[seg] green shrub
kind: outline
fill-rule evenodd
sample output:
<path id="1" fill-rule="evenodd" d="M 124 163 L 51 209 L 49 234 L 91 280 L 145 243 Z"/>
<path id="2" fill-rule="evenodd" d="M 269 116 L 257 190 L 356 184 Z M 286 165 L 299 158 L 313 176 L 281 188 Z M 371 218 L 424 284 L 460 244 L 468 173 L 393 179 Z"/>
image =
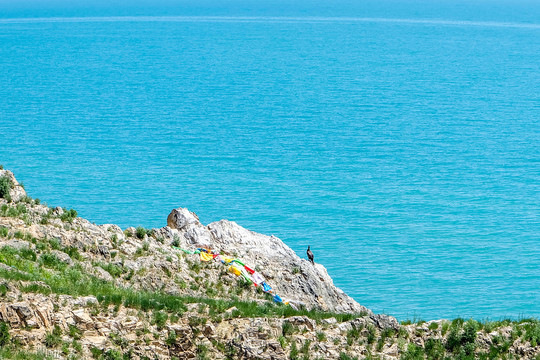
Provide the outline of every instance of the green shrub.
<path id="1" fill-rule="evenodd" d="M 56 255 L 48 253 L 47 253 L 40 255 L 40 261 L 44 266 L 61 271 L 65 269 L 67 265 L 59 259 Z"/>
<path id="2" fill-rule="evenodd" d="M 326 334 L 323 332 L 318 332 L 316 333 L 317 339 L 320 342 L 326 341 L 327 339 Z"/>
<path id="3" fill-rule="evenodd" d="M 343 352 L 341 352 L 339 356 L 339 360 L 358 360 L 358 358 L 356 357 L 349 356 L 349 355 Z"/>
<path id="4" fill-rule="evenodd" d="M 61 243 L 60 239 L 54 238 L 53 238 L 49 240 L 49 243 L 52 249 L 56 250 L 60 250 L 61 248 Z"/>
<path id="5" fill-rule="evenodd" d="M 347 343 L 349 346 L 353 344 L 353 342 L 359 338 L 360 336 L 360 332 L 358 329 L 354 328 L 352 329 L 351 329 L 347 332 L 346 339 Z"/>
<path id="6" fill-rule="evenodd" d="M 74 259 L 75 260 L 82 260 L 82 257 L 79 251 L 76 247 L 66 247 L 62 249 L 62 251 L 70 256 L 70 258 Z"/>
<path id="7" fill-rule="evenodd" d="M 450 327 L 450 322 L 446 321 L 445 320 L 442 324 L 441 330 L 441 334 L 444 336 L 445 336 Z"/>
<path id="8" fill-rule="evenodd" d="M 540 342 L 540 321 L 536 321 L 531 324 L 527 324 L 525 328 L 526 330 L 524 338 L 524 340 L 529 341 L 533 347 L 537 346 Z"/>
<path id="9" fill-rule="evenodd" d="M 15 206 L 12 207 L 4 203 L 0 209 L 0 214 L 1 216 L 12 217 L 19 217 L 19 216 L 27 213 L 27 209 L 25 205 L 21 203 L 20 203 Z"/>
<path id="10" fill-rule="evenodd" d="M 446 341 L 446 349 L 455 354 L 463 353 L 468 356 L 473 355 L 476 346 L 475 343 L 479 326 L 479 323 L 471 319 L 464 324 L 462 319 L 457 319 L 452 322 L 449 334 Z"/>
<path id="11" fill-rule="evenodd" d="M 9 229 L 7 227 L 1 226 L 0 227 L 0 237 L 8 237 L 9 233 Z"/>
<path id="12" fill-rule="evenodd" d="M 395 335 L 396 331 L 394 329 L 388 328 L 383 330 L 382 329 L 380 337 L 377 343 L 377 351 L 382 351 L 383 348 L 385 344 L 387 338 L 391 338 Z"/>
<path id="13" fill-rule="evenodd" d="M 136 237 L 140 239 L 144 239 L 145 235 L 151 236 L 149 235 L 153 232 L 152 231 L 151 229 L 145 229 L 144 227 L 140 226 L 139 225 L 136 229 L 135 233 Z"/>
<path id="14" fill-rule="evenodd" d="M 200 272 L 201 268 L 201 264 L 198 262 L 192 262 L 194 263 L 189 263 L 189 268 L 192 272 L 193 271 L 198 274 Z"/>
<path id="15" fill-rule="evenodd" d="M 121 267 L 117 265 L 108 263 L 99 263 L 98 266 L 99 266 L 108 272 L 113 278 L 117 278 L 118 277 L 124 273 L 124 269 Z"/>
<path id="16" fill-rule="evenodd" d="M 35 262 L 37 260 L 37 256 L 34 250 L 27 248 L 22 248 L 19 252 L 20 256 L 25 259 Z"/>
<path id="17" fill-rule="evenodd" d="M 82 347 L 81 343 L 75 340 L 72 341 L 72 346 L 75 351 L 76 352 L 80 354 L 81 352 L 82 354 Z"/>
<path id="18" fill-rule="evenodd" d="M 3 347 L 9 344 L 10 340 L 10 335 L 9 331 L 10 329 L 8 324 L 4 322 L 0 322 L 0 347 Z"/>
<path id="19" fill-rule="evenodd" d="M 284 321 L 282 325 L 282 334 L 283 336 L 287 336 L 291 335 L 296 332 L 298 331 L 297 327 L 292 324 L 292 323 L 288 321 Z"/>
<path id="20" fill-rule="evenodd" d="M 168 346 L 171 346 L 175 344 L 177 339 L 177 335 L 175 331 L 174 330 L 170 330 L 172 331 L 169 331 L 167 337 L 166 341 L 165 341 Z"/>
<path id="21" fill-rule="evenodd" d="M 11 201 L 10 190 L 12 189 L 13 185 L 10 179 L 9 178 L 4 176 L 5 177 L 0 177 L 0 198 L 4 198 L 5 199 L 9 202 Z"/>
<path id="22" fill-rule="evenodd" d="M 444 359 L 445 351 L 444 345 L 440 339 L 436 339 L 430 338 L 425 342 L 425 351 L 428 358 L 429 359 L 437 360 L 442 359 L 440 360 Z"/>
<path id="23" fill-rule="evenodd" d="M 45 342 L 46 347 L 53 348 L 58 346 L 61 342 L 61 337 L 62 333 L 61 328 L 57 325 L 56 324 L 52 332 L 47 333 L 45 339 L 44 344 Z"/>
<path id="24" fill-rule="evenodd" d="M 149 243 L 145 241 L 142 246 L 143 251 L 147 252 L 149 249 Z"/>
<path id="25" fill-rule="evenodd" d="M 298 360 L 298 350 L 296 344 L 297 343 L 293 340 L 291 345 L 289 359 L 292 360 Z"/>
<path id="26" fill-rule="evenodd" d="M 113 246 L 115 249 L 118 245 L 118 238 L 117 234 L 113 234 L 111 237 L 111 241 L 113 245 Z"/>
<path id="27" fill-rule="evenodd" d="M 196 359 L 199 360 L 207 360 L 208 358 L 208 349 L 205 345 L 201 344 L 198 344 L 196 350 Z"/>
<path id="28" fill-rule="evenodd" d="M 159 328 L 157 329 L 162 329 L 165 325 L 168 319 L 168 314 L 162 311 L 154 311 L 153 314 L 152 324 L 154 324 Z"/>
<path id="29" fill-rule="evenodd" d="M 412 343 L 409 343 L 407 350 L 405 353 L 403 353 L 400 359 L 403 360 L 423 360 L 424 358 L 424 353 L 423 348 Z"/>
<path id="30" fill-rule="evenodd" d="M 62 221 L 72 223 L 75 218 L 77 218 L 78 214 L 76 210 L 72 209 L 67 210 L 64 207 L 63 212 L 60 216 L 60 218 Z"/>
<path id="31" fill-rule="evenodd" d="M 109 349 L 109 350 L 103 353 L 100 359 L 107 360 L 123 360 L 123 356 L 121 352 L 117 350 L 111 349 Z"/>
<path id="32" fill-rule="evenodd" d="M 370 324 L 367 328 L 368 333 L 367 336 L 367 343 L 369 344 L 373 344 L 376 338 L 376 330 L 374 326 Z"/>
<path id="33" fill-rule="evenodd" d="M 37 284 L 32 284 L 25 286 L 21 287 L 21 291 L 31 293 L 39 293 L 47 295 L 51 293 L 52 292 L 50 288 L 49 287 Z"/>
<path id="34" fill-rule="evenodd" d="M 80 340 L 82 336 L 82 334 L 81 330 L 76 327 L 75 325 L 69 324 L 69 336 L 76 340 Z"/>
<path id="35" fill-rule="evenodd" d="M 96 347 L 92 347 L 90 350 L 91 353 L 93 358 L 96 359 L 97 359 L 101 356 L 102 352 L 102 350 Z"/>
<path id="36" fill-rule="evenodd" d="M 311 340 L 307 339 L 306 340 L 302 346 L 301 350 L 300 351 L 303 355 L 304 353 L 304 358 L 309 358 L 309 350 L 311 342 Z"/>
<path id="37" fill-rule="evenodd" d="M 27 196 L 26 196 L 21 199 L 20 198 L 20 202 L 23 202 L 29 204 L 34 204 L 34 201 L 31 197 Z"/>

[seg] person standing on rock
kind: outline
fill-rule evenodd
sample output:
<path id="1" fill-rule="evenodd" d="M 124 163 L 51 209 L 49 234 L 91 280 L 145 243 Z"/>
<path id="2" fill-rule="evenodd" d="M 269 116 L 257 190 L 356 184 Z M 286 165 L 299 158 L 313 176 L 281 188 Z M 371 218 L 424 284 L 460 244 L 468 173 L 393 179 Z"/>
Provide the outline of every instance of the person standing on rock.
<path id="1" fill-rule="evenodd" d="M 314 256 L 311 250 L 310 251 L 310 247 L 308 244 L 307 255 L 309 260 L 314 266 Z"/>

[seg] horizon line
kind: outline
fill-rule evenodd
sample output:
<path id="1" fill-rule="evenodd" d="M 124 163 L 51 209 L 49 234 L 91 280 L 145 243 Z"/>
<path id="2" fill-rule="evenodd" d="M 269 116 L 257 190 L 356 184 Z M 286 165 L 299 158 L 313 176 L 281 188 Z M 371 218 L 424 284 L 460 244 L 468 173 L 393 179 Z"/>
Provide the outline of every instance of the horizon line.
<path id="1" fill-rule="evenodd" d="M 38 17 L 0 18 L 0 24 L 31 23 L 38 23 L 101 22 L 151 22 L 155 21 L 168 22 L 242 22 L 250 23 L 263 22 L 303 23 L 332 22 L 369 22 L 407 24 L 430 25 L 461 26 L 498 27 L 513 28 L 540 29 L 540 24 L 536 23 L 507 22 L 491 21 L 456 20 L 423 18 L 425 19 L 399 18 L 363 17 L 328 17 L 308 16 L 304 17 L 272 16 L 97 16 L 79 17 Z"/>

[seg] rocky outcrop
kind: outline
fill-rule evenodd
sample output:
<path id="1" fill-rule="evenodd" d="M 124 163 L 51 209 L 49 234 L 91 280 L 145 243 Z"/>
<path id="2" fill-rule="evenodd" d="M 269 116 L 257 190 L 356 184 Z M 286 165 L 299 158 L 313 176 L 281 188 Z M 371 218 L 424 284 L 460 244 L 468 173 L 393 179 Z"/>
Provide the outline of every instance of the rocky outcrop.
<path id="1" fill-rule="evenodd" d="M 537 359 L 540 355 L 540 322 L 534 319 L 517 322 L 485 323 L 441 320 L 402 326 L 394 317 L 371 312 L 335 287 L 324 266 L 301 259 L 278 238 L 252 232 L 231 221 L 223 220 L 206 225 L 201 224 L 197 215 L 184 208 L 174 209 L 167 219 L 167 226 L 157 229 L 129 228 L 124 230 L 113 224 L 97 225 L 76 216 L 75 212 L 56 207 L 51 208 L 29 198 L 10 172 L 3 170 L 0 174 L 9 177 L 13 186 L 10 191 L 11 201 L 0 198 L 0 342 L 12 337 L 11 347 L 43 350 L 56 359 L 237 359 L 254 360 L 378 358 L 382 359 L 455 358 L 504 358 Z M 267 295 L 233 275 L 219 261 L 200 262 L 197 255 L 185 254 L 170 245 L 191 249 L 203 246 L 237 257 L 260 272 L 282 297 L 290 300 L 291 306 L 275 305 Z"/>
<path id="2" fill-rule="evenodd" d="M 320 264 L 313 265 L 308 261 L 297 256 L 295 252 L 277 237 L 259 234 L 248 230 L 231 221 L 223 220 L 204 226 L 195 214 L 184 208 L 173 209 L 167 221 L 169 227 L 177 231 L 182 246 L 189 247 L 204 246 L 228 254 L 233 254 L 246 263 L 255 266 L 274 288 L 276 292 L 294 304 L 331 311 L 361 313 L 371 313 L 368 309 L 359 304 L 334 285 L 324 266 Z"/>

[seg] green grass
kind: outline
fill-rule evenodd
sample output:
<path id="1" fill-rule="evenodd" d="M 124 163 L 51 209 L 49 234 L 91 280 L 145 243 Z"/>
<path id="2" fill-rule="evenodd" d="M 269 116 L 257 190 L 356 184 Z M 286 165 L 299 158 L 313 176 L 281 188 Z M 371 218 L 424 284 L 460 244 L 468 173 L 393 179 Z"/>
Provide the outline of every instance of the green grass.
<path id="1" fill-rule="evenodd" d="M 424 349 L 421 347 L 412 343 L 411 342 L 408 346 L 407 351 L 403 353 L 400 359 L 403 360 L 423 360 L 424 358 Z"/>
<path id="2" fill-rule="evenodd" d="M 38 263 L 21 257 L 21 251 L 7 246 L 0 249 L 0 262 L 16 269 L 12 270 L 0 269 L 0 277 L 8 280 L 41 281 L 50 287 L 32 285 L 22 289 L 29 292 L 64 294 L 74 296 L 83 296 L 94 295 L 102 303 L 106 305 L 116 305 L 121 304 L 128 307 L 145 311 L 161 310 L 173 313 L 181 314 L 186 311 L 186 304 L 193 303 L 202 303 L 208 306 L 210 315 L 223 314 L 228 308 L 237 307 L 230 317 L 277 317 L 306 316 L 316 320 L 333 317 L 341 322 L 363 316 L 363 314 L 341 314 L 311 310 L 295 310 L 289 306 L 270 302 L 260 303 L 249 301 L 214 299 L 202 297 L 170 295 L 158 292 L 138 291 L 128 288 L 118 287 L 111 283 L 86 274 L 79 265 L 69 266 L 61 261 L 53 254 L 41 254 Z"/>
<path id="3" fill-rule="evenodd" d="M 48 252 L 52 248 L 58 248 L 67 253 L 73 248 L 62 248 L 61 242 L 53 240 L 37 242 L 36 249 L 41 242 L 47 245 L 38 255 L 34 250 L 25 248 L 17 249 L 7 246 L 0 249 L 0 262 L 7 265 L 12 269 L 0 269 L 0 278 L 13 281 L 39 281 L 44 284 L 31 283 L 21 288 L 23 292 L 50 294 L 64 294 L 76 297 L 92 295 L 96 297 L 101 305 L 95 308 L 105 309 L 111 306 L 118 308 L 122 306 L 146 312 L 149 320 L 161 330 L 170 321 L 177 320 L 187 309 L 187 304 L 199 304 L 199 312 L 205 316 L 190 318 L 189 323 L 194 332 L 200 332 L 208 318 L 215 319 L 267 317 L 277 317 L 306 316 L 317 321 L 332 317 L 341 322 L 364 316 L 366 314 L 339 314 L 314 310 L 296 310 L 289 306 L 274 303 L 270 301 L 261 302 L 233 299 L 219 299 L 202 296 L 178 296 L 155 291 L 144 291 L 121 287 L 112 282 L 105 281 L 88 274 L 77 261 L 71 266 L 59 260 L 55 255 Z M 450 322 L 445 320 L 440 326 L 436 323 L 430 323 L 429 329 L 446 335 L 442 338 L 428 338 L 422 346 L 403 343 L 401 359 L 405 360 L 426 359 L 484 359 L 507 358 L 513 341 L 517 339 L 535 346 L 540 342 L 540 322 L 535 319 L 522 319 L 518 321 L 481 322 L 457 318 Z M 350 329 L 343 338 L 344 350 L 350 351 L 349 346 L 368 343 L 368 349 L 382 351 L 387 339 L 393 339 L 397 336 L 405 338 L 404 327 L 397 333 L 393 330 L 377 330 L 370 324 L 367 328 Z M 280 342 L 284 348 L 290 345 L 289 354 L 290 358 L 303 359 L 308 357 L 310 342 L 295 342 L 294 337 L 300 332 L 299 328 L 288 321 L 283 321 Z M 477 349 L 477 332 L 481 330 L 489 332 L 503 326 L 513 326 L 512 337 L 495 336 L 489 349 Z M 45 344 L 50 348 L 64 349 L 66 342 L 61 341 L 61 331 L 56 329 L 46 335 Z M 93 266 L 100 266 L 116 277 L 126 274 L 126 270 L 121 266 L 104 263 L 97 263 Z M 96 353 L 95 359 L 114 359 L 126 355 L 113 350 Z M 0 359 L 43 359 L 46 357 L 15 357 L 17 353 L 2 357 L 0 352 Z M 0 322 L 0 348 L 2 344 L 2 333 L 7 334 L 4 343 L 9 344 L 9 329 L 3 332 Z M 80 339 L 80 334 L 70 327 L 69 336 L 75 341 Z M 170 347 L 176 340 L 176 334 L 168 333 L 166 340 Z M 320 331 L 317 335 L 318 341 L 326 341 L 326 335 Z M 202 276 L 197 286 L 212 287 L 208 282 L 201 285 L 203 280 Z M 206 358 L 206 352 L 200 347 L 199 358 Z M 339 358 L 352 359 L 344 351 Z M 231 308 L 236 308 L 231 312 L 226 311 Z M 369 351 L 368 358 L 373 358 Z M 81 254 L 72 256 L 79 258 Z"/>
<path id="4" fill-rule="evenodd" d="M 347 353 L 343 352 L 341 352 L 339 356 L 339 360 L 358 360 L 358 358 L 356 357 L 349 356 Z"/>
<path id="5" fill-rule="evenodd" d="M 9 348 L 0 348 L 0 359 L 11 360 L 53 360 L 53 357 L 52 357 L 40 352 L 35 353 L 18 349 L 14 349 L 7 347 Z"/>
<path id="6" fill-rule="evenodd" d="M 102 268 L 110 274 L 113 278 L 117 278 L 118 277 L 124 273 L 124 268 L 120 266 L 114 264 L 108 263 L 97 263 L 96 265 Z"/>
<path id="7" fill-rule="evenodd" d="M 23 215 L 27 214 L 27 209 L 25 205 L 21 203 L 18 204 L 14 206 L 10 206 L 6 204 L 3 204 L 0 208 L 0 216 L 7 217 L 19 217 Z"/>
<path id="8" fill-rule="evenodd" d="M 10 332 L 9 334 L 10 328 L 8 324 L 4 322 L 0 322 L 0 348 L 6 346 L 10 341 Z"/>
<path id="9" fill-rule="evenodd" d="M 7 227 L 1 226 L 0 227 L 0 237 L 8 237 L 9 233 L 9 229 Z"/>

